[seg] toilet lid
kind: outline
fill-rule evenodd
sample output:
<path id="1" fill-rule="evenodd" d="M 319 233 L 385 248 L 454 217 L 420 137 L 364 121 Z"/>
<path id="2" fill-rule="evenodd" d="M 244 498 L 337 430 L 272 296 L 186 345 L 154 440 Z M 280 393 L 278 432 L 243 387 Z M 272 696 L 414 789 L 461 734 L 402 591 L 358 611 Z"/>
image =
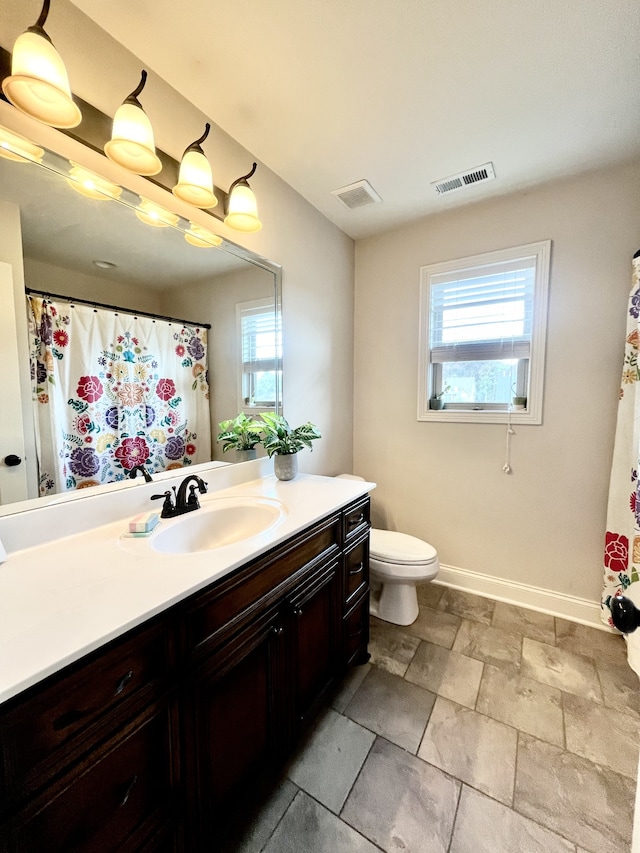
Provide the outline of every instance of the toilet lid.
<path id="1" fill-rule="evenodd" d="M 393 531 L 370 529 L 370 553 L 372 557 L 383 562 L 395 563 L 401 565 L 429 563 L 437 559 L 437 551 L 433 546 L 413 536 Z"/>

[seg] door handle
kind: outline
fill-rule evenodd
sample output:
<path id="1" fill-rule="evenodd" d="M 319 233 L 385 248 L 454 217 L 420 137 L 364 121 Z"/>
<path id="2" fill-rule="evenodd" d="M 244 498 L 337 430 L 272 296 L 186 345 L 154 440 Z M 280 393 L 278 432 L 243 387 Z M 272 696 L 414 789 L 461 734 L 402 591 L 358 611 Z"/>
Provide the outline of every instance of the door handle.
<path id="1" fill-rule="evenodd" d="M 8 467 L 12 467 L 19 466 L 22 462 L 21 457 L 15 454 L 10 454 L 4 457 L 4 462 Z"/>

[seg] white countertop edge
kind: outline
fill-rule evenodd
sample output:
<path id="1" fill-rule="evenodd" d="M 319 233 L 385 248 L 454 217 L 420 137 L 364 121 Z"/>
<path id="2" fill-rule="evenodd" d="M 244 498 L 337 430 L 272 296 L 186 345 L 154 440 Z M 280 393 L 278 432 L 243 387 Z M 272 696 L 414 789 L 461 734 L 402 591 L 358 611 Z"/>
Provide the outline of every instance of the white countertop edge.
<path id="1" fill-rule="evenodd" d="M 128 539 L 124 548 L 120 536 L 126 529 L 128 518 L 14 553 L 0 567 L 0 702 L 5 702 L 51 675 L 143 623 L 276 546 L 312 524 L 376 488 L 374 483 L 300 474 L 293 481 L 282 482 L 271 476 L 216 491 L 202 499 L 255 496 L 274 498 L 286 505 L 287 513 L 281 524 L 266 533 L 210 552 L 185 555 L 165 555 L 151 550 L 146 539 Z"/>

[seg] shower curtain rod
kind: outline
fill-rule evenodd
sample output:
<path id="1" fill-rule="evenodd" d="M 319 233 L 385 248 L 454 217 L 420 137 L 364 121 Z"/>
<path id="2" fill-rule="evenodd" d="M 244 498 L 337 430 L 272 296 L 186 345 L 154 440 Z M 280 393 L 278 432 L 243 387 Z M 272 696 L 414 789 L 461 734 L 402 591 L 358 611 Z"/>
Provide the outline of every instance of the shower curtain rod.
<path id="1" fill-rule="evenodd" d="M 112 311 L 117 314 L 127 314 L 135 317 L 140 316 L 150 318 L 155 320 L 159 320 L 202 328 L 211 329 L 211 323 L 200 323 L 153 313 L 145 311 L 137 311 L 86 299 L 78 298 L 72 298 L 64 295 L 26 287 L 24 292 L 27 294 L 61 299 L 70 303 L 77 303 L 96 308 L 100 308 Z"/>

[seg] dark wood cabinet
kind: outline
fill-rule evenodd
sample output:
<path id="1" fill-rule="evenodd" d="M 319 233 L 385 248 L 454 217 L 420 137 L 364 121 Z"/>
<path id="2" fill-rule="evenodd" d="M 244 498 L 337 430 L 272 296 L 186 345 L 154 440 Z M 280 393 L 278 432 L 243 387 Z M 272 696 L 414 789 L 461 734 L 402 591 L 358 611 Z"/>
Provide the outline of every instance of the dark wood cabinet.
<path id="1" fill-rule="evenodd" d="M 309 717 L 348 665 L 366 661 L 368 634 L 368 554 L 369 502 L 367 497 L 331 515 L 133 631 L 0 707 L 0 853 L 55 851 L 215 851 L 218 831 L 249 781 L 268 779 L 285 759 Z"/>

